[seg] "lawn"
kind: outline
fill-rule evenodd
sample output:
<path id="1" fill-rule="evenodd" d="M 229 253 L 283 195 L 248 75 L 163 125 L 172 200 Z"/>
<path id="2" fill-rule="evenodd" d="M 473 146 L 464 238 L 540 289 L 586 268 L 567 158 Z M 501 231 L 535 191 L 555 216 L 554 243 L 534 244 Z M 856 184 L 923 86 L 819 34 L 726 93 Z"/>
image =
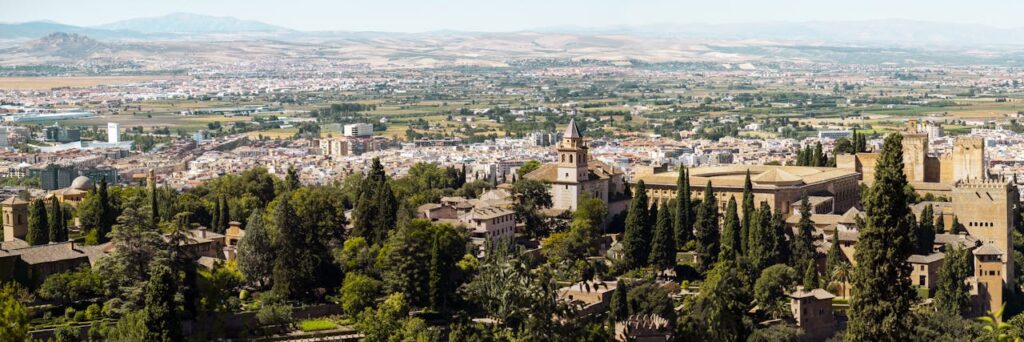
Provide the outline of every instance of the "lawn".
<path id="1" fill-rule="evenodd" d="M 337 328 L 337 325 L 333 322 L 329 320 L 325 319 L 312 319 L 300 321 L 297 325 L 299 329 L 305 332 L 328 330 Z"/>

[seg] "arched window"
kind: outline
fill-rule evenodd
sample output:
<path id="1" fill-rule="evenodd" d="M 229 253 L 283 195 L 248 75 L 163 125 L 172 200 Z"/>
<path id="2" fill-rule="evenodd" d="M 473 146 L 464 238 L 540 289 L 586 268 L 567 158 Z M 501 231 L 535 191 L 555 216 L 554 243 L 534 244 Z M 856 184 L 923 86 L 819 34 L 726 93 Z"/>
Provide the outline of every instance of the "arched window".
<path id="1" fill-rule="evenodd" d="M 561 157 L 561 161 L 564 163 L 566 160 L 566 155 L 563 154 Z"/>
<path id="2" fill-rule="evenodd" d="M 573 155 L 569 155 L 569 163 L 573 163 Z"/>

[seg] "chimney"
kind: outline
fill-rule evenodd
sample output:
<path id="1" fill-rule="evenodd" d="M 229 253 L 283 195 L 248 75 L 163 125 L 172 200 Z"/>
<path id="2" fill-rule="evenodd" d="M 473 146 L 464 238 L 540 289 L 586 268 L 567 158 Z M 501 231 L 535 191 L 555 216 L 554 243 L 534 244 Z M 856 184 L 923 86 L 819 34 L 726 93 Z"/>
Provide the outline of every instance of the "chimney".
<path id="1" fill-rule="evenodd" d="M 202 226 L 199 228 L 200 232 L 200 238 L 206 238 L 206 227 Z"/>

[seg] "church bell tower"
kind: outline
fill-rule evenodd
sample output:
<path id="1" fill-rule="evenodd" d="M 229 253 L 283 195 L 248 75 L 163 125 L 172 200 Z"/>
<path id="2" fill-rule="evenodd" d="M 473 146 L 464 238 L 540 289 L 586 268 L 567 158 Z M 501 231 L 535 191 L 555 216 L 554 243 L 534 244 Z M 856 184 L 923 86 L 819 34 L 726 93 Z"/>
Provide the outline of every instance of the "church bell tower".
<path id="1" fill-rule="evenodd" d="M 588 147 L 580 134 L 574 118 L 570 120 L 558 149 L 559 156 L 557 182 L 577 184 L 588 180 L 588 169 L 587 165 L 588 155 Z"/>

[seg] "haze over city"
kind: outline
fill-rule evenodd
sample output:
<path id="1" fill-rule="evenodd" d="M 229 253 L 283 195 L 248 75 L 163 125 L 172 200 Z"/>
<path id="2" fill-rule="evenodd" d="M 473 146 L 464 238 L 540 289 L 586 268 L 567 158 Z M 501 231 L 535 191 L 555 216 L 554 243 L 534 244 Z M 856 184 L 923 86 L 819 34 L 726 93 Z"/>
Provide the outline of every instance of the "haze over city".
<path id="1" fill-rule="evenodd" d="M 1024 3 L 1004 1 L 667 1 L 661 0 L 525 1 L 66 1 L 5 1 L 0 17 L 0 341 L 1011 341 L 1024 339 L 1024 217 L 1021 192 L 1024 158 Z"/>

